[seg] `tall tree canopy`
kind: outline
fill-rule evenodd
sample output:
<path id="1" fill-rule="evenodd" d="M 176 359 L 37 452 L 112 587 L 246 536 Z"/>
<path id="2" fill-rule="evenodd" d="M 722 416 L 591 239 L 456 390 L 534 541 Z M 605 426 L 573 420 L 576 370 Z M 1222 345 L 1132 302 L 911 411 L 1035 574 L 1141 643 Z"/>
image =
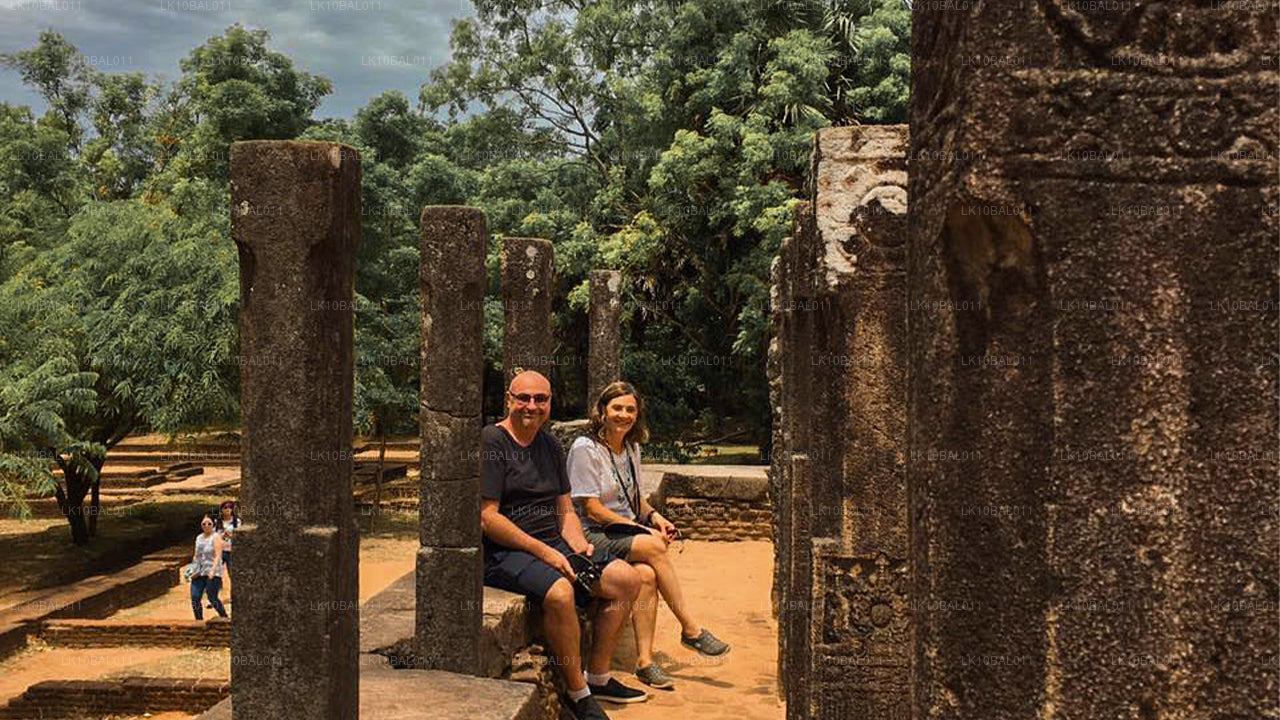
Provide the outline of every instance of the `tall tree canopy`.
<path id="1" fill-rule="evenodd" d="M 574 417 L 584 411 L 588 272 L 621 269 L 625 282 L 623 373 L 646 393 L 658 440 L 732 435 L 765 442 L 770 424 L 763 360 L 767 339 L 769 266 L 805 187 L 812 133 L 833 124 L 903 121 L 907 102 L 909 11 L 901 0 L 690 0 L 656 3 L 646 0 L 478 0 L 474 17 L 454 23 L 451 60 L 430 73 L 415 104 L 396 91 L 380 93 L 350 118 L 312 118 L 331 85 L 271 48 L 267 30 L 233 26 L 190 51 L 173 83 L 162 84 L 135 73 L 100 73 L 58 33 L 42 32 L 34 47 L 0 56 L 0 62 L 44 98 L 46 112 L 0 103 L 0 501 L 17 508 L 31 492 L 55 492 L 78 544 L 91 538 L 105 451 L 131 431 L 167 432 L 238 423 L 237 262 L 229 234 L 229 149 L 237 139 L 301 139 L 342 141 L 361 151 L 363 174 L 363 240 L 357 260 L 355 420 L 361 432 L 382 438 L 416 428 L 418 369 L 418 221 L 424 204 L 468 204 L 484 208 L 491 232 L 486 317 L 487 412 L 501 412 L 501 309 L 497 241 L 501 235 L 545 236 L 555 243 L 558 284 L 555 311 L 557 414 Z"/>

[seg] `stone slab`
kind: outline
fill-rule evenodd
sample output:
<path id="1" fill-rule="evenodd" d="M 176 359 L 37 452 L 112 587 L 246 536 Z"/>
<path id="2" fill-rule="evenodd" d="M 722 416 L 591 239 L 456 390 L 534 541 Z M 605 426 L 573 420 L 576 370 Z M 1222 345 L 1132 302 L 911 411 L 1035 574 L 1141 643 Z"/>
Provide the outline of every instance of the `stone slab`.
<path id="1" fill-rule="evenodd" d="M 416 601 L 415 572 L 405 574 L 361 606 L 361 653 L 382 655 L 392 658 L 392 665 L 416 666 L 414 644 Z M 480 675 L 487 677 L 499 677 L 509 668 L 514 653 L 533 642 L 533 613 L 523 596 L 491 587 L 483 587 L 483 624 L 479 635 Z"/>
<path id="2" fill-rule="evenodd" d="M 380 663 L 361 663 L 359 705 L 359 720 L 541 720 L 535 685 L 495 679 L 474 677 L 441 671 L 423 670 L 396 670 Z M 232 696 L 200 716 L 198 720 L 232 720 Z"/>
<path id="3" fill-rule="evenodd" d="M 482 622 L 482 607 L 477 607 L 477 599 L 483 598 L 481 549 L 474 547 L 464 548 L 420 547 L 416 556 L 416 638 L 415 655 L 423 668 L 448 668 L 476 673 L 479 666 L 479 640 Z"/>
<path id="4" fill-rule="evenodd" d="M 664 498 L 679 497 L 753 501 L 766 499 L 769 487 L 768 478 L 762 473 L 753 473 L 747 476 L 732 474 L 727 472 L 703 474 L 693 469 L 680 472 L 669 471 L 663 474 L 658 494 Z"/>

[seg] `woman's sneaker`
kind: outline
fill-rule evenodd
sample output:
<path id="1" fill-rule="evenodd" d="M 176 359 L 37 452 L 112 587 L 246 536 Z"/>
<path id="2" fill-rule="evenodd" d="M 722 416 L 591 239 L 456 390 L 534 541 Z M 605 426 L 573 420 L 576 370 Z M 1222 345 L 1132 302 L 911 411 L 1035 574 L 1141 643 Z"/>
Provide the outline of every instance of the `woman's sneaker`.
<path id="1" fill-rule="evenodd" d="M 682 633 L 681 640 L 682 644 L 696 650 L 703 655 L 712 656 L 718 656 L 727 652 L 731 646 L 717 638 L 708 630 L 703 628 L 701 632 L 697 637 L 693 638 L 685 637 Z"/>
<path id="2" fill-rule="evenodd" d="M 656 689 L 668 689 L 674 687 L 674 682 L 673 678 L 654 662 L 644 667 L 636 670 L 635 674 L 640 681 Z"/>
<path id="3" fill-rule="evenodd" d="M 599 685 L 587 683 L 592 695 L 595 699 L 618 703 L 637 703 L 646 701 L 649 697 L 645 692 L 627 687 L 616 679 L 611 677 L 607 683 Z"/>
<path id="4" fill-rule="evenodd" d="M 571 702 L 572 710 L 576 720 L 610 720 L 593 696 L 589 695 L 579 700 Z"/>

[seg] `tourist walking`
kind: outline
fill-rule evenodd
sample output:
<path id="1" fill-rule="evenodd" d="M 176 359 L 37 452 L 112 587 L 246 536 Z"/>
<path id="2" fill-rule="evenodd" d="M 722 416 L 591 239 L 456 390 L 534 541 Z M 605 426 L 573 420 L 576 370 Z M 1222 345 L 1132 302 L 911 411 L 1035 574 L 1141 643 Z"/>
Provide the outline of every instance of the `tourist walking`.
<path id="1" fill-rule="evenodd" d="M 544 375 L 528 370 L 513 378 L 506 395 L 508 417 L 482 430 L 481 525 L 484 538 L 484 584 L 519 593 L 541 603 L 544 628 L 554 655 L 553 664 L 562 671 L 572 710 L 577 720 L 608 720 L 596 700 L 626 703 L 645 701 L 648 694 L 626 686 L 610 676 L 610 664 L 616 642 L 639 591 L 640 581 L 631 566 L 594 547 L 583 536 L 581 524 L 573 508 L 563 452 L 558 441 L 541 428 L 550 416 L 551 387 Z M 583 675 L 577 605 L 587 605 L 593 596 L 600 601 L 594 621 L 593 644 Z"/>
<path id="2" fill-rule="evenodd" d="M 215 531 L 220 535 L 222 542 L 222 563 L 228 579 L 230 579 L 232 564 L 232 552 L 234 532 L 239 528 L 241 521 L 235 511 L 235 502 L 230 499 L 221 503 L 219 510 L 219 516 L 215 523 Z"/>
<path id="3" fill-rule="evenodd" d="M 215 522 L 209 514 L 204 514 L 201 519 L 200 527 L 201 531 L 196 537 L 193 559 L 194 571 L 192 575 L 190 597 L 195 619 L 203 620 L 202 596 L 207 596 L 212 607 L 221 617 L 229 616 L 218 597 L 221 588 L 222 560 L 223 548 L 221 536 L 215 532 Z"/>
<path id="4" fill-rule="evenodd" d="M 649 505 L 640 492 L 640 445 L 648 439 L 642 398 L 631 384 L 620 380 L 605 387 L 590 410 L 588 432 L 575 440 L 569 451 L 567 463 L 573 498 L 581 508 L 586 539 L 595 546 L 632 563 L 643 583 L 632 618 L 637 647 L 636 677 L 656 689 L 674 688 L 673 678 L 652 660 L 658 593 L 662 596 L 682 626 L 681 643 L 707 656 L 719 656 L 731 647 L 700 625 L 686 604 L 676 571 L 668 555 L 668 545 L 679 536 L 678 528 Z"/>

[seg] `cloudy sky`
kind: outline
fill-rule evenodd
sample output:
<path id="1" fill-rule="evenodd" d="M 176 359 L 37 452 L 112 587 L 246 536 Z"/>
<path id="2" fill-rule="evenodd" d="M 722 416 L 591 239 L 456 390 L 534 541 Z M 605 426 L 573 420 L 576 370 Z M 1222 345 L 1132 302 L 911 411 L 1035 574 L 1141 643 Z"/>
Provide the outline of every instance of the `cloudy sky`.
<path id="1" fill-rule="evenodd" d="M 237 22 L 249 27 L 268 29 L 272 35 L 271 48 L 288 55 L 299 68 L 328 77 L 335 87 L 316 113 L 317 117 L 349 117 L 371 98 L 388 89 L 399 89 L 415 104 L 419 87 L 431 69 L 447 60 L 450 20 L 474 14 L 470 0 L 0 0 L 0 53 L 33 47 L 42 29 L 53 29 L 64 36 L 103 71 L 139 71 L 171 81 L 179 75 L 178 62 L 193 48 Z M 44 109 L 38 98 L 22 86 L 15 72 L 0 69 L 0 100 Z"/>

